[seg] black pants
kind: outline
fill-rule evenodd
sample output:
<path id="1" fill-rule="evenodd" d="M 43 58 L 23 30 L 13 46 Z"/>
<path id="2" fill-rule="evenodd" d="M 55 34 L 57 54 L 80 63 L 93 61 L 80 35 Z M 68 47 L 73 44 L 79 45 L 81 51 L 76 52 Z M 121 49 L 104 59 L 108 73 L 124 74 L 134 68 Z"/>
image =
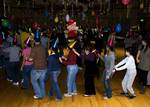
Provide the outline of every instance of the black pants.
<path id="1" fill-rule="evenodd" d="M 85 82 L 85 94 L 90 95 L 95 95 L 96 93 L 95 89 L 94 76 L 92 75 L 86 75 L 86 72 L 84 76 Z"/>
<path id="2" fill-rule="evenodd" d="M 142 86 L 146 86 L 147 84 L 147 79 L 148 71 L 143 71 L 145 70 L 138 69 L 139 79 Z"/>
<path id="3" fill-rule="evenodd" d="M 13 80 L 13 82 L 19 82 L 20 78 L 20 69 L 19 62 L 9 62 L 9 71 L 8 69 L 9 72 L 8 73 L 10 77 L 11 80 Z"/>

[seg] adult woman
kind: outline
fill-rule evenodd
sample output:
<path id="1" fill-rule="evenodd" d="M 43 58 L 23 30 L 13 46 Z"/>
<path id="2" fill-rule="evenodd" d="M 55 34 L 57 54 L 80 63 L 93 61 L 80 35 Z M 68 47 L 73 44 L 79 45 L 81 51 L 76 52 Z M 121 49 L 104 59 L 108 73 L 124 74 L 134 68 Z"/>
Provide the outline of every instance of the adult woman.
<path id="1" fill-rule="evenodd" d="M 59 59 L 59 55 L 56 53 L 57 49 L 49 49 L 48 64 L 48 73 L 50 76 L 51 81 L 51 85 L 52 85 L 49 92 L 49 95 L 52 96 L 55 91 L 57 98 L 57 99 L 55 100 L 60 101 L 62 100 L 62 97 L 60 89 L 58 84 L 58 80 L 57 80 L 60 73 L 60 68 L 61 70 Z"/>
<path id="2" fill-rule="evenodd" d="M 68 47 L 67 46 L 67 50 L 69 51 L 67 58 L 64 57 L 60 58 L 60 62 L 66 65 L 67 65 L 67 73 L 68 71 L 67 80 L 67 84 L 68 92 L 63 95 L 66 97 L 70 97 L 74 95 L 77 95 L 76 82 L 75 83 L 76 79 L 76 76 L 78 72 L 77 57 L 77 56 L 81 56 L 80 55 L 75 49 Z"/>
<path id="3" fill-rule="evenodd" d="M 23 73 L 22 86 L 22 87 L 20 88 L 25 89 L 29 88 L 30 80 L 30 75 L 32 68 L 32 62 L 30 61 L 28 61 L 29 56 L 30 57 L 31 52 L 31 48 L 30 41 L 29 43 L 25 43 L 25 47 L 22 51 L 23 60 L 21 68 L 21 71 L 23 71 L 22 75 Z"/>
<path id="4" fill-rule="evenodd" d="M 145 89 L 147 84 L 147 79 L 148 71 L 150 71 L 150 61 L 149 63 L 150 59 L 150 52 L 149 43 L 149 39 L 147 38 L 143 38 L 142 40 L 142 44 L 141 48 L 139 48 L 136 58 L 137 64 L 138 62 L 138 68 L 137 66 L 138 69 L 139 77 L 141 85 L 141 93 L 144 94 L 145 93 Z"/>

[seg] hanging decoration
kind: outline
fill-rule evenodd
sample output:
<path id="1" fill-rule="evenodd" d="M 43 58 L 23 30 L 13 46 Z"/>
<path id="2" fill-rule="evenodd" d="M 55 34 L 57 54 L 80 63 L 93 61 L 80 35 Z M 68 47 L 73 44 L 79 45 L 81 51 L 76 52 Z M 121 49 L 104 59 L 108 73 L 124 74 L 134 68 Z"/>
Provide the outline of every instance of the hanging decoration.
<path id="1" fill-rule="evenodd" d="M 2 26 L 8 28 L 10 25 L 10 21 L 7 19 L 1 19 Z"/>
<path id="2" fill-rule="evenodd" d="M 122 31 L 122 27 L 120 23 L 119 23 L 117 24 L 116 24 L 115 28 L 115 32 L 118 33 L 120 33 Z"/>
<path id="3" fill-rule="evenodd" d="M 41 34 L 39 30 L 36 30 L 35 35 L 35 39 L 40 39 L 40 36 Z"/>
<path id="4" fill-rule="evenodd" d="M 130 1 L 131 0 L 122 0 L 122 4 L 124 5 L 128 5 Z"/>
<path id="5" fill-rule="evenodd" d="M 59 19 L 57 15 L 54 20 L 55 23 L 58 23 L 59 21 Z"/>
<path id="6" fill-rule="evenodd" d="M 39 26 L 40 25 L 36 22 L 33 22 L 32 25 L 33 29 L 37 29 Z"/>
<path id="7" fill-rule="evenodd" d="M 69 14 L 67 14 L 65 18 L 66 22 L 68 22 L 70 18 Z"/>
<path id="8" fill-rule="evenodd" d="M 142 3 L 144 2 L 140 3 L 140 9 L 143 9 L 144 7 L 144 3 Z"/>
<path id="9" fill-rule="evenodd" d="M 68 38 L 71 39 L 75 38 L 77 35 L 76 22 L 75 20 L 71 19 L 68 21 L 68 28 L 67 26 L 68 32 Z"/>
<path id="10" fill-rule="evenodd" d="M 92 9 L 91 15 L 94 16 L 96 15 L 95 11 L 93 10 Z"/>

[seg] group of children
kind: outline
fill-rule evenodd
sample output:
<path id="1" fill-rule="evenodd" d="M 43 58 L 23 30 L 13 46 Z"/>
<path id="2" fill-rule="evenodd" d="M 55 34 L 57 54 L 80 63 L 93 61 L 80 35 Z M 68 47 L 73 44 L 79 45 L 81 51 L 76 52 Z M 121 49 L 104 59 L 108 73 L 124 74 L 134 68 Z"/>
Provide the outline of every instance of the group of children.
<path id="1" fill-rule="evenodd" d="M 56 97 L 57 102 L 62 100 L 62 95 L 59 86 L 58 82 L 58 78 L 61 72 L 61 64 L 66 65 L 67 75 L 67 93 L 64 94 L 65 97 L 69 97 L 77 95 L 76 79 L 79 69 L 77 59 L 79 58 L 83 60 L 85 65 L 84 80 L 84 87 L 85 91 L 84 95 L 85 97 L 93 95 L 97 95 L 96 94 L 94 79 L 97 72 L 96 68 L 97 64 L 97 59 L 103 60 L 105 69 L 104 68 L 102 80 L 104 87 L 104 99 L 110 99 L 112 96 L 112 92 L 111 83 L 112 77 L 116 71 L 121 71 L 127 69 L 126 73 L 122 82 L 122 87 L 123 91 L 121 94 L 126 96 L 131 99 L 135 98 L 136 96 L 132 86 L 134 82 L 135 78 L 137 74 L 137 69 L 138 67 L 140 81 L 141 85 L 141 92 L 144 93 L 146 86 L 146 81 L 145 79 L 150 68 L 149 60 L 150 58 L 150 51 L 148 39 L 143 38 L 142 43 L 138 51 L 135 62 L 135 56 L 132 55 L 133 48 L 131 47 L 125 49 L 125 53 L 126 57 L 122 61 L 115 65 L 115 59 L 116 61 L 115 55 L 114 46 L 106 43 L 105 48 L 104 56 L 98 53 L 93 44 L 89 44 L 85 46 L 81 53 L 77 50 L 74 46 L 76 43 L 76 41 L 72 42 L 72 46 L 67 46 L 62 49 L 62 54 L 59 53 L 60 49 L 56 48 L 53 43 L 49 48 L 43 48 L 38 45 L 42 45 L 39 40 L 37 43 L 37 47 L 42 51 L 35 50 L 37 49 L 32 48 L 30 43 L 25 42 L 25 48 L 21 50 L 14 41 L 12 46 L 2 50 L 4 52 L 9 53 L 9 60 L 6 68 L 7 75 L 7 79 L 13 83 L 13 85 L 19 85 L 19 77 L 18 79 L 20 68 L 20 56 L 24 57 L 21 66 L 22 75 L 21 88 L 25 89 L 29 88 L 30 82 L 30 74 L 31 76 L 31 82 L 33 86 L 35 93 L 34 99 L 45 98 L 45 94 L 41 97 L 35 94 L 40 90 L 37 90 L 37 81 L 42 81 L 42 93 L 45 93 L 45 85 L 44 81 L 50 76 L 51 83 L 51 87 L 49 91 L 48 95 L 51 96 L 55 93 L 57 98 Z M 43 75 L 36 72 L 45 72 Z M 41 76 L 43 76 L 41 80 L 39 79 Z"/>

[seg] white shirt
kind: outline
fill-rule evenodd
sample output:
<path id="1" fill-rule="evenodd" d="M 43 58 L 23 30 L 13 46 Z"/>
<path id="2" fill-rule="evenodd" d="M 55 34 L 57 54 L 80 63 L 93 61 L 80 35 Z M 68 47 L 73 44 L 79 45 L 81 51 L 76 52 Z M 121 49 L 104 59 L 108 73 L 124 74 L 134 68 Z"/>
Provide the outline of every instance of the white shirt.
<path id="1" fill-rule="evenodd" d="M 135 61 L 133 57 L 134 56 L 129 56 L 127 57 L 120 62 L 115 66 L 115 69 L 119 71 L 121 70 L 128 69 L 126 70 L 131 70 L 136 69 L 136 66 Z"/>

